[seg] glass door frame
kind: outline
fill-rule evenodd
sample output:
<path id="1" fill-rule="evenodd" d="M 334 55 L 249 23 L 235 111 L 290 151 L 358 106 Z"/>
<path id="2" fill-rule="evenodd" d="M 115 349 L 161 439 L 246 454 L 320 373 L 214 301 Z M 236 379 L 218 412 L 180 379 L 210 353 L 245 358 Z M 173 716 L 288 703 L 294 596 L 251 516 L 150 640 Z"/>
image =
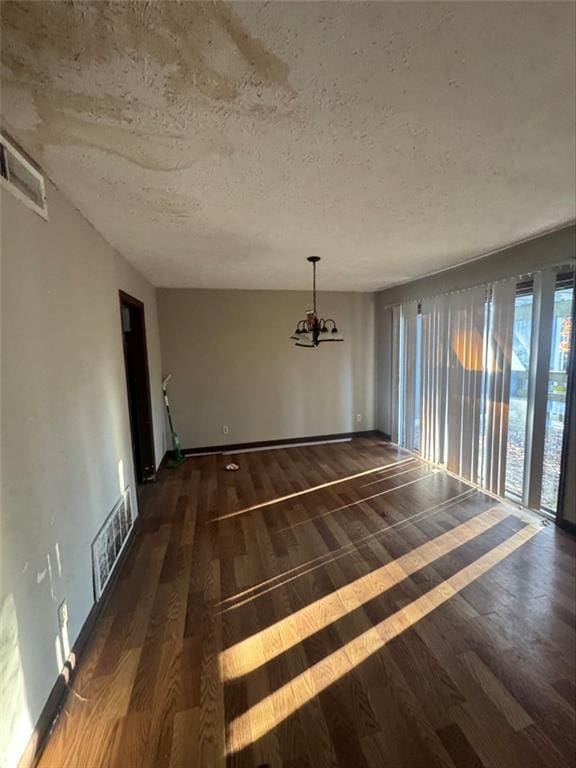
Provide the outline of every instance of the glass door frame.
<path id="1" fill-rule="evenodd" d="M 523 497 L 522 501 L 525 506 L 540 511 L 541 503 L 542 483 L 548 390 L 548 372 L 551 348 L 555 290 L 557 274 L 552 270 L 545 270 L 534 274 L 533 283 L 533 298 L 531 344 L 527 404 L 526 447 L 524 470 Z"/>
<path id="2" fill-rule="evenodd" d="M 568 476 L 570 457 L 574 455 L 576 443 L 576 274 L 574 274 L 573 291 L 572 297 L 571 326 L 572 337 L 568 363 L 566 400 L 565 423 L 562 446 L 562 454 L 556 518 L 556 524 L 576 536 L 576 503 L 573 492 L 574 484 L 573 479 L 570 487 L 570 479 L 573 475 Z"/>
<path id="3" fill-rule="evenodd" d="M 556 291 L 562 279 L 572 278 L 573 303 L 575 287 L 574 274 L 559 270 L 544 270 L 533 275 L 533 300 L 530 360 L 527 402 L 526 447 L 522 504 L 527 507 L 553 518 L 555 513 L 542 509 L 542 488 L 546 434 L 550 363 Z M 565 430 L 567 426 L 566 420 L 564 426 Z"/>

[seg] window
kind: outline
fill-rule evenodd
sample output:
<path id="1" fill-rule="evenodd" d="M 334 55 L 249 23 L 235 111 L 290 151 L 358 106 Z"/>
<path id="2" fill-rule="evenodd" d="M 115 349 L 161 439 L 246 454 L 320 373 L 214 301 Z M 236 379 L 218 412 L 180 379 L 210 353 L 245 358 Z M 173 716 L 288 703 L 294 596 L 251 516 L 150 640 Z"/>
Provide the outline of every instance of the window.
<path id="1" fill-rule="evenodd" d="M 401 304 L 391 310 L 398 321 L 392 324 L 395 355 L 391 368 L 397 384 L 391 388 L 399 444 L 498 495 L 508 497 L 538 511 L 556 514 L 566 410 L 568 367 L 573 334 L 572 321 L 574 274 L 563 267 L 542 269 L 526 280 L 510 278 L 486 285 Z"/>
<path id="2" fill-rule="evenodd" d="M 544 511 L 556 512 L 560 473 L 563 434 L 565 421 L 569 354 L 572 341 L 572 319 L 571 314 L 573 295 L 573 276 L 560 275 L 557 279 L 554 294 L 550 356 L 546 408 L 546 420 L 543 459 L 541 506 Z"/>
<path id="3" fill-rule="evenodd" d="M 515 300 L 509 404 L 505 494 L 513 499 L 522 500 L 523 493 L 528 409 L 528 390 L 530 362 L 533 298 L 533 281 L 518 285 Z"/>

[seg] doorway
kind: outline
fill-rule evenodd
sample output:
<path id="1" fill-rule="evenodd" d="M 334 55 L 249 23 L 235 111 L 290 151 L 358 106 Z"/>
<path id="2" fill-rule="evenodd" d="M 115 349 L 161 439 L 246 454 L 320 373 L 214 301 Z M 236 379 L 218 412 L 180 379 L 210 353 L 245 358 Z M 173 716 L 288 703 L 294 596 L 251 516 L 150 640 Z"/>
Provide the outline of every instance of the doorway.
<path id="1" fill-rule="evenodd" d="M 146 337 L 144 307 L 142 302 L 119 290 L 123 344 L 132 446 L 136 481 L 140 484 L 154 481 L 156 477 L 154 447 Z"/>

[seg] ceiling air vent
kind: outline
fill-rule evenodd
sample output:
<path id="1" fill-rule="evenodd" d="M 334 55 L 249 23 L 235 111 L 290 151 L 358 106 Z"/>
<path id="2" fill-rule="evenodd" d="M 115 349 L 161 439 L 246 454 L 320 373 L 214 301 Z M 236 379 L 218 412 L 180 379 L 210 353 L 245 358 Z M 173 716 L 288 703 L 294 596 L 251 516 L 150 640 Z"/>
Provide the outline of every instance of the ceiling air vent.
<path id="1" fill-rule="evenodd" d="M 0 179 L 2 186 L 9 191 L 22 202 L 44 218 L 48 218 L 46 202 L 44 177 L 15 147 L 4 135 L 0 134 Z"/>

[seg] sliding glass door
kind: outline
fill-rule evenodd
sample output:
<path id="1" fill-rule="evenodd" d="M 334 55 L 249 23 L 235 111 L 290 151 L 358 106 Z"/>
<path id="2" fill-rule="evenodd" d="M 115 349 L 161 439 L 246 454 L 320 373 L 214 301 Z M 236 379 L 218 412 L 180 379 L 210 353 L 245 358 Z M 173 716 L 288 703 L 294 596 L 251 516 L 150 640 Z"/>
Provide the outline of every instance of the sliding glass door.
<path id="1" fill-rule="evenodd" d="M 544 447 L 541 501 L 541 507 L 545 512 L 556 513 L 559 487 L 563 436 L 566 420 L 567 377 L 572 339 L 572 318 L 571 314 L 573 294 L 572 278 L 560 276 L 557 281 L 554 296 L 551 346 L 548 376 L 548 388 L 546 406 L 546 421 Z"/>
<path id="2" fill-rule="evenodd" d="M 531 343 L 533 298 L 533 286 L 531 281 L 518 287 L 515 298 L 513 336 L 510 382 L 505 492 L 508 497 L 521 501 L 523 496 L 524 472 L 526 449 L 528 406 L 528 391 Z"/>
<path id="3" fill-rule="evenodd" d="M 505 496 L 536 507 L 549 514 L 556 514 L 566 408 L 567 372 L 571 341 L 571 312 L 573 292 L 573 275 L 560 274 L 551 281 L 540 281 L 536 288 L 536 300 L 533 280 L 518 284 L 515 300 L 509 403 Z M 549 362 L 542 366 L 540 390 L 536 385 L 532 363 L 533 354 Z M 543 430 L 535 433 L 535 427 L 530 428 L 530 417 L 533 424 L 542 424 Z M 535 300 L 539 310 L 537 315 L 533 312 Z M 530 387 L 530 373 L 534 382 Z"/>
<path id="4" fill-rule="evenodd" d="M 511 279 L 417 302 L 412 301 L 395 308 L 402 322 L 396 323 L 397 337 L 391 347 L 398 351 L 390 369 L 399 371 L 394 411 L 399 444 L 497 494 L 552 515 L 557 511 L 563 438 L 566 420 L 567 375 L 572 339 L 572 305 L 574 294 L 574 273 L 551 268 L 537 272 L 527 280 Z"/>

